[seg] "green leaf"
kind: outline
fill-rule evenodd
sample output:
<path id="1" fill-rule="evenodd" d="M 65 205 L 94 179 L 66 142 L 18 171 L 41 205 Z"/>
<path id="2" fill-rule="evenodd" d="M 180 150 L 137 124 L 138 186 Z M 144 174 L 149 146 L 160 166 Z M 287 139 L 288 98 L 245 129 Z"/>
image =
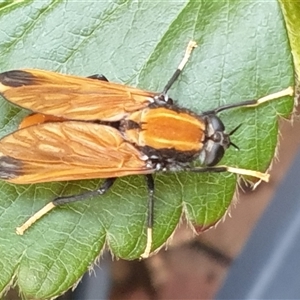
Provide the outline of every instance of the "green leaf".
<path id="1" fill-rule="evenodd" d="M 298 88 L 297 92 L 299 95 L 299 88 L 300 66 L 300 34 L 299 30 L 300 22 L 300 4 L 298 1 L 286 0 L 279 0 L 284 18 L 291 48 L 294 62 L 295 72 L 297 76 L 297 88 Z"/>
<path id="2" fill-rule="evenodd" d="M 0 65 L 2 71 L 23 68 L 38 68 L 85 76 L 102 72 L 109 80 L 160 92 L 180 62 L 189 39 L 194 39 L 200 45 L 194 51 L 183 73 L 170 92 L 170 96 L 180 105 L 199 113 L 225 104 L 258 98 L 293 85 L 293 69 L 289 43 L 279 5 L 275 0 L 266 2 L 256 1 L 117 1 L 71 2 L 41 1 L 6 2 L 0 6 Z M 72 195 L 99 187 L 100 180 L 18 186 L 2 182 L 0 189 L 0 253 L 1 261 L 0 284 L 2 293 L 15 281 L 25 297 L 41 299 L 55 297 L 74 285 L 99 255 L 106 242 L 114 255 L 127 259 L 136 259 L 142 254 L 146 244 L 147 192 L 143 176 L 134 176 L 119 179 L 106 195 L 57 208 L 38 221 L 22 236 L 15 235 L 15 228 L 24 222 L 28 217 L 59 195 Z M 154 211 L 153 250 L 163 245 L 176 227 L 184 210 L 191 223 L 196 223 L 203 229 L 214 225 L 226 213 L 234 195 L 238 179 L 232 174 L 198 174 L 176 173 L 172 174 L 156 174 L 155 206 Z M 243 125 L 231 138 L 241 151 L 229 148 L 221 164 L 243 168 L 266 171 L 275 153 L 278 133 L 278 116 L 288 117 L 293 108 L 293 101 L 290 96 L 261 105 L 257 108 L 233 109 L 220 114 L 228 132 L 238 125 Z M 0 117 L 1 137 L 14 131 L 20 121 L 29 112 L 13 106 L 2 99 Z"/>

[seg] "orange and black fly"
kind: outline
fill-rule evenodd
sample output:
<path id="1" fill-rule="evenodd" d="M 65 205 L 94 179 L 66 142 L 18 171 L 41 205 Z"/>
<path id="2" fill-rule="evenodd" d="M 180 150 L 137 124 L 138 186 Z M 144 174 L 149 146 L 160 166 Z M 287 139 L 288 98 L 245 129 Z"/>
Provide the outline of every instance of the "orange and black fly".
<path id="1" fill-rule="evenodd" d="M 151 251 L 153 218 L 154 192 L 155 183 L 152 175 L 156 172 L 181 171 L 198 172 L 229 172 L 256 177 L 268 181 L 268 174 L 226 166 L 218 165 L 227 149 L 233 144 L 230 137 L 237 128 L 229 133 L 225 133 L 225 126 L 217 114 L 222 111 L 238 107 L 256 106 L 264 102 L 284 96 L 293 94 L 292 88 L 255 100 L 225 105 L 212 110 L 197 114 L 192 111 L 177 106 L 166 94 L 181 72 L 196 44 L 192 41 L 188 45 L 184 58 L 161 94 L 155 93 L 124 85 L 110 82 L 102 75 L 95 75 L 84 78 L 40 70 L 14 70 L 0 74 L 0 95 L 16 105 L 34 112 L 22 121 L 18 130 L 0 139 L 0 178 L 14 184 L 27 184 L 44 182 L 101 178 L 106 179 L 97 190 L 73 196 L 56 198 L 26 221 L 22 226 L 17 228 L 17 233 L 21 234 L 37 220 L 56 206 L 81 200 L 88 197 L 105 194 L 118 177 L 130 175 L 145 175 L 149 193 L 146 248 L 142 256 L 147 257 Z M 199 159 L 202 167 L 196 167 L 191 163 Z"/>

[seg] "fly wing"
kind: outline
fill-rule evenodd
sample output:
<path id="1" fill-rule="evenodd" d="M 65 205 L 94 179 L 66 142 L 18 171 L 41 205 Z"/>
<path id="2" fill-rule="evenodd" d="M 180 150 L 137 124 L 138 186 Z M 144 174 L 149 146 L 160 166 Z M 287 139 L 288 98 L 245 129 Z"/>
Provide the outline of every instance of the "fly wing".
<path id="1" fill-rule="evenodd" d="M 23 118 L 18 127 L 20 129 L 31 126 L 49 122 L 60 122 L 67 121 L 67 119 L 60 117 L 48 115 L 46 115 L 39 113 L 33 113 Z"/>
<path id="2" fill-rule="evenodd" d="M 56 181 L 117 177 L 135 174 L 146 174 L 153 173 L 154 169 L 148 166 L 144 155 L 131 144 L 125 141 L 118 130 L 112 127 L 91 123 L 87 123 L 76 121 L 65 121 L 67 122 L 49 123 L 45 123 L 24 128 L 17 131 L 5 137 L 0 140 L 0 178 L 13 183 L 22 184 Z"/>
<path id="3" fill-rule="evenodd" d="M 5 72 L 0 74 L 0 94 L 9 101 L 17 105 L 35 112 L 74 120 L 90 120 L 119 121 L 131 112 L 139 110 L 149 105 L 153 100 L 154 93 L 120 84 L 94 79 L 61 74 L 49 71 L 24 69 Z"/>

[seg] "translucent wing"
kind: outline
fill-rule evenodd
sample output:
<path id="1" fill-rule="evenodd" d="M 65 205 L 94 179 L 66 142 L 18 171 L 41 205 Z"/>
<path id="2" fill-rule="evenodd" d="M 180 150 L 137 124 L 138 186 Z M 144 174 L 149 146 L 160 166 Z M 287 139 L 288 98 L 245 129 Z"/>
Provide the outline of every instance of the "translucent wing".
<path id="1" fill-rule="evenodd" d="M 117 177 L 134 174 L 146 174 L 153 173 L 154 169 L 148 166 L 143 154 L 137 150 L 134 146 L 123 139 L 119 131 L 111 127 L 92 123 L 88 123 L 77 121 L 65 121 L 67 122 L 48 123 L 27 127 L 19 130 L 5 137 L 0 140 L 0 178 L 14 183 L 23 184 L 54 181 L 74 180 L 96 178 L 100 178 Z"/>
<path id="2" fill-rule="evenodd" d="M 27 69 L 29 70 L 18 70 L 5 72 L 0 74 L 0 94 L 9 101 L 17 105 L 35 112 L 75 120 L 92 120 L 117 121 L 123 118 L 131 112 L 139 110 L 149 105 L 153 100 L 154 93 L 149 92 L 134 88 L 124 85 L 95 79 L 64 75 L 48 71 Z"/>

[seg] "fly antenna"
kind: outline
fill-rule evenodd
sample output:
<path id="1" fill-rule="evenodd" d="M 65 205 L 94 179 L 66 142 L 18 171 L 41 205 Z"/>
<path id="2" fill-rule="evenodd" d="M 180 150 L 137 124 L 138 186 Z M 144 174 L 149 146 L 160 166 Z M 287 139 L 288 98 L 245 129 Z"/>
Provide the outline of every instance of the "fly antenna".
<path id="1" fill-rule="evenodd" d="M 240 124 L 236 127 L 231 131 L 230 131 L 228 135 L 230 136 L 234 134 L 242 125 L 243 124 Z M 240 150 L 240 149 L 237 145 L 230 141 L 230 145 L 233 146 L 236 150 Z"/>
<path id="2" fill-rule="evenodd" d="M 234 134 L 242 125 L 243 124 L 239 124 L 238 126 L 231 131 L 230 132 L 228 135 L 230 136 Z"/>
<path id="3" fill-rule="evenodd" d="M 230 142 L 230 145 L 234 147 L 235 149 L 239 151 L 240 149 L 237 145 L 232 142 Z"/>

